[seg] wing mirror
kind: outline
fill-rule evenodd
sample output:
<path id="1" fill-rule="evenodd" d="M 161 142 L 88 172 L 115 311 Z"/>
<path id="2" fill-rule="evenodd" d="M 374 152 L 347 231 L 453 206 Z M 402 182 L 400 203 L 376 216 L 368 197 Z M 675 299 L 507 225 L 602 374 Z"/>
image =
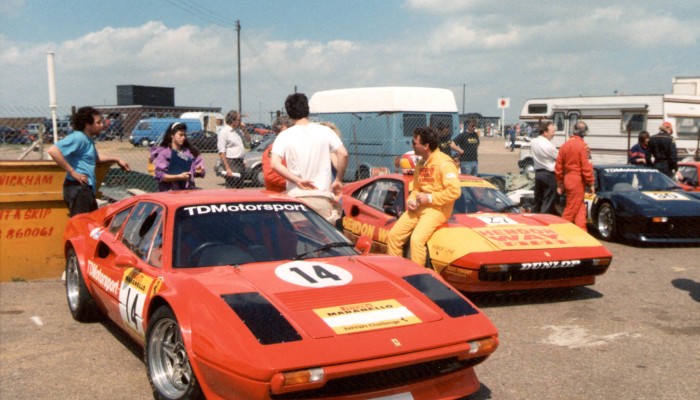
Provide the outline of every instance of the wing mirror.
<path id="1" fill-rule="evenodd" d="M 121 268 L 134 267 L 137 265 L 137 261 L 136 257 L 130 254 L 121 254 L 116 256 L 115 260 L 115 264 L 119 267 Z"/>
<path id="2" fill-rule="evenodd" d="M 371 249 L 372 245 L 372 241 L 371 240 L 368 236 L 364 235 L 363 235 L 358 238 L 358 239 L 356 243 L 355 248 L 359 251 L 364 255 L 367 255 Z"/>

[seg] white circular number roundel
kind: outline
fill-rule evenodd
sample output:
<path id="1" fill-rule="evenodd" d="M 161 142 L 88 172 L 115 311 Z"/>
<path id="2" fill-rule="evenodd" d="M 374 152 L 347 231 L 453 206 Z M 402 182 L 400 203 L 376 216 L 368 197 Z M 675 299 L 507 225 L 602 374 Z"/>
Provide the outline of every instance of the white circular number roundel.
<path id="1" fill-rule="evenodd" d="M 274 271 L 277 277 L 289 283 L 300 286 L 318 288 L 345 285 L 352 281 L 353 277 L 350 272 L 337 266 L 324 263 L 301 261 L 295 261 L 278 266 Z"/>

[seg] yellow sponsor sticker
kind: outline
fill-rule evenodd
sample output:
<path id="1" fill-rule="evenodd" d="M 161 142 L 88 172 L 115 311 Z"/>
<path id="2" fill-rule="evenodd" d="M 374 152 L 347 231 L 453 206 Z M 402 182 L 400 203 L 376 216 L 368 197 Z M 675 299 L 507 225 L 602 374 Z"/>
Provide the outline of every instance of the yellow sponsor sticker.
<path id="1" fill-rule="evenodd" d="M 401 326 L 421 323 L 422 321 L 417 317 L 407 308 L 394 299 L 383 300 L 316 309 L 312 310 L 337 334 L 343 334 Z"/>
<path id="2" fill-rule="evenodd" d="M 476 228 L 473 229 L 493 243 L 501 249 L 519 249 L 540 248 L 544 247 L 551 248 L 569 247 L 573 244 L 565 237 L 561 235 L 555 230 L 548 227 L 534 227 L 520 226 L 511 228 L 492 226 Z"/>

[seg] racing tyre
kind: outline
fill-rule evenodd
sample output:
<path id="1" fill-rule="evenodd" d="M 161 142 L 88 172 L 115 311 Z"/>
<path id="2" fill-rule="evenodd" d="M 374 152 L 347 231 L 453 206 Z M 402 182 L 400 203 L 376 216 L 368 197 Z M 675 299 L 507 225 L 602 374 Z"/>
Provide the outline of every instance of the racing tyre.
<path id="1" fill-rule="evenodd" d="M 359 167 L 355 174 L 355 179 L 357 180 L 361 180 L 366 179 L 370 177 L 370 172 L 369 168 L 365 166 L 360 166 L 362 167 Z"/>
<path id="2" fill-rule="evenodd" d="M 181 330 L 174 314 L 169 307 L 160 307 L 154 313 L 149 322 L 146 335 L 146 345 L 144 356 L 149 382 L 153 390 L 154 398 L 164 400 L 197 399 L 204 399 L 201 388 L 192 370 L 181 334 Z"/>
<path id="3" fill-rule="evenodd" d="M 617 234 L 617 223 L 615 213 L 610 203 L 606 203 L 601 205 L 598 211 L 596 219 L 596 227 L 599 234 L 601 238 L 607 241 L 613 241 Z"/>
<path id="4" fill-rule="evenodd" d="M 77 321 L 82 322 L 88 322 L 96 320 L 99 315 L 97 307 L 93 300 L 91 295 L 87 289 L 84 281 L 75 250 L 71 248 L 68 250 L 66 260 L 66 293 L 68 305 L 73 318 Z"/>
<path id="5" fill-rule="evenodd" d="M 257 187 L 261 187 L 265 185 L 263 170 L 261 164 L 253 169 L 252 176 L 252 181 L 254 186 Z"/>

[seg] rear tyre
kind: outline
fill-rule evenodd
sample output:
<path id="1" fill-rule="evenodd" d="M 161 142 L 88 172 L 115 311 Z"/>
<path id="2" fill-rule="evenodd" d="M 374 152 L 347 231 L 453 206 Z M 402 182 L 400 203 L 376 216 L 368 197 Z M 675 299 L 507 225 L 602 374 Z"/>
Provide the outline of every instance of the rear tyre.
<path id="1" fill-rule="evenodd" d="M 140 143 L 141 147 L 148 147 L 150 145 L 150 141 L 148 139 L 144 138 Z"/>
<path id="2" fill-rule="evenodd" d="M 83 322 L 88 322 L 96 320 L 99 315 L 98 310 L 85 284 L 75 250 L 71 248 L 68 250 L 66 258 L 66 293 L 68 305 L 72 316 L 76 321 Z"/>
<path id="3" fill-rule="evenodd" d="M 181 334 L 181 330 L 174 314 L 170 308 L 164 306 L 157 309 L 149 321 L 146 337 L 146 346 L 144 354 L 149 382 L 153 390 L 154 398 L 163 400 L 200 399 L 204 398 L 200 387 L 191 367 Z"/>
<path id="4" fill-rule="evenodd" d="M 356 172 L 355 176 L 356 180 L 361 180 L 366 179 L 370 177 L 370 172 L 369 168 L 365 166 L 360 166 Z"/>
<path id="5" fill-rule="evenodd" d="M 604 203 L 598 210 L 596 220 L 596 228 L 601 238 L 607 241 L 611 241 L 614 240 L 617 234 L 617 223 L 614 209 L 612 207 L 610 203 Z"/>

